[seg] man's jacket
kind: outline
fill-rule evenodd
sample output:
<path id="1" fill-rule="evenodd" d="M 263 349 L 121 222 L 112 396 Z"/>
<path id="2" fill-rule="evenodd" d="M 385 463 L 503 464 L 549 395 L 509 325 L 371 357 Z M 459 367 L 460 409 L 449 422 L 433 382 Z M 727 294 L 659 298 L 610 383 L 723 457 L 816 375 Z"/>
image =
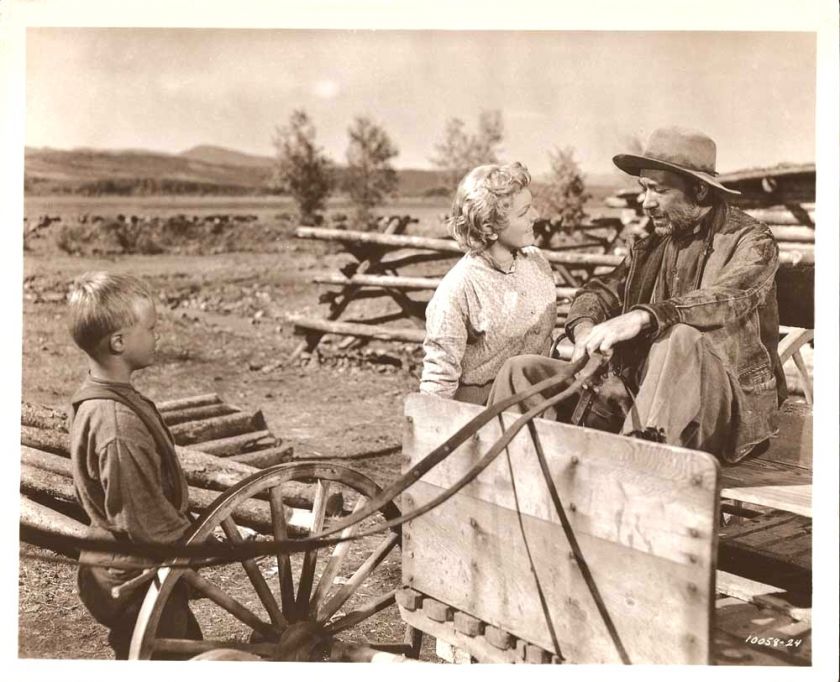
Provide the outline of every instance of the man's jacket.
<path id="1" fill-rule="evenodd" d="M 713 208 L 703 221 L 703 241 L 695 245 L 699 262 L 689 275 L 693 280 L 674 297 L 651 302 L 668 239 L 652 235 L 637 242 L 631 252 L 617 268 L 603 277 L 591 278 L 580 290 L 573 301 L 565 326 L 568 335 L 574 339 L 574 328 L 584 317 L 599 323 L 633 309 L 644 309 L 652 314 L 655 324 L 652 330 L 616 349 L 616 364 L 624 376 L 630 379 L 643 364 L 652 342 L 674 324 L 686 324 L 702 331 L 743 391 L 742 410 L 733 426 L 739 451 L 766 439 L 774 431 L 776 410 L 787 394 L 784 376 L 777 353 L 779 324 L 775 280 L 778 263 L 778 247 L 769 228 L 738 209 L 723 203 Z"/>

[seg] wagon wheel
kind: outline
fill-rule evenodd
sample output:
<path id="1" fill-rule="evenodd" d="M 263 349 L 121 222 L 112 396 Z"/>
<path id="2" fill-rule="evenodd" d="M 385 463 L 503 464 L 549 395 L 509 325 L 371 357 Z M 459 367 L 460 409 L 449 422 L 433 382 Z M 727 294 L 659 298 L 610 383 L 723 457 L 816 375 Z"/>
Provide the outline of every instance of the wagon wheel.
<path id="1" fill-rule="evenodd" d="M 134 630 L 129 658 L 148 659 L 154 655 L 188 657 L 221 649 L 243 652 L 243 658 L 255 655 L 268 660 L 320 660 L 331 652 L 334 659 L 355 660 L 361 651 L 370 657 L 371 647 L 338 642 L 336 635 L 358 641 L 359 633 L 350 629 L 362 625 L 393 604 L 401 573 L 397 549 L 401 542 L 399 529 L 383 531 L 364 539 L 291 555 L 283 553 L 213 568 L 167 568 L 158 570 L 158 580 L 149 587 Z M 187 545 L 201 543 L 220 528 L 231 543 L 247 542 L 236 522 L 242 511 L 261 506 L 267 525 L 263 532 L 275 539 L 313 534 L 336 524 L 348 509 L 357 510 L 382 490 L 374 481 L 350 469 L 325 463 L 281 464 L 253 475 L 223 493 L 199 518 Z M 162 612 L 178 580 L 186 581 L 193 594 L 206 599 L 191 604 L 204 632 L 205 641 L 166 638 L 157 635 Z M 292 509 L 284 504 L 284 488 L 291 480 L 311 483 L 315 494 L 311 513 Z M 342 532 L 345 537 L 400 515 L 397 506 L 391 502 L 380 511 Z M 400 643 L 372 645 L 382 650 L 416 655 L 416 648 Z M 338 506 L 336 493 L 342 494 Z"/>

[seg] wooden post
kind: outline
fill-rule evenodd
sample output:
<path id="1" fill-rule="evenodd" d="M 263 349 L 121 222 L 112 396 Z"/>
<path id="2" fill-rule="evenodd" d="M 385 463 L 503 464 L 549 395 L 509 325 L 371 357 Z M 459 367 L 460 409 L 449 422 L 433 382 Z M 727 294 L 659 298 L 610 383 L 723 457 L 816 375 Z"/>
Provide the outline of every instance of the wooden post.
<path id="1" fill-rule="evenodd" d="M 357 289 L 355 285 L 349 284 L 342 289 L 339 295 L 330 306 L 330 311 L 327 317 L 328 320 L 337 320 L 353 299 Z M 313 352 L 323 337 L 323 333 L 307 334 L 307 336 L 294 350 L 289 358 L 289 362 L 294 361 L 303 351 Z M 354 274 L 363 275 L 380 261 L 382 254 L 377 254 L 359 262 Z M 396 233 L 404 227 L 401 220 L 391 220 L 385 230 L 383 234 L 397 236 Z"/>
<path id="2" fill-rule="evenodd" d="M 422 343 L 425 337 L 424 330 L 415 329 L 380 327 L 362 324 L 331 321 L 315 318 L 308 318 L 288 314 L 287 319 L 297 326 L 317 330 L 323 333 L 330 333 L 355 336 L 385 340 L 393 340 L 418 343 Z"/>

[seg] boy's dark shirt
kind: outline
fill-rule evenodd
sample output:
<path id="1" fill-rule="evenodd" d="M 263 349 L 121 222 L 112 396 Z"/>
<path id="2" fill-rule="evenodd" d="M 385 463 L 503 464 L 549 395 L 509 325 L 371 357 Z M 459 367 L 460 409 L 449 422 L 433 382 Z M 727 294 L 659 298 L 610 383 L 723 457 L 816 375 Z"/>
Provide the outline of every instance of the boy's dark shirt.
<path id="1" fill-rule="evenodd" d="M 98 380 L 89 376 L 72 399 L 71 454 L 76 495 L 91 520 L 89 537 L 137 542 L 174 543 L 183 540 L 190 527 L 187 486 L 170 434 L 153 403 L 134 389 L 130 384 Z M 137 567 L 92 568 L 81 566 L 80 572 L 90 571 L 86 585 L 99 584 L 103 593 L 99 595 L 81 595 L 93 613 L 95 607 L 90 603 L 90 596 L 108 611 L 119 610 L 119 604 L 110 602 L 106 595 L 110 588 L 140 573 Z M 136 564 L 138 558 L 116 553 L 83 552 L 80 561 Z"/>

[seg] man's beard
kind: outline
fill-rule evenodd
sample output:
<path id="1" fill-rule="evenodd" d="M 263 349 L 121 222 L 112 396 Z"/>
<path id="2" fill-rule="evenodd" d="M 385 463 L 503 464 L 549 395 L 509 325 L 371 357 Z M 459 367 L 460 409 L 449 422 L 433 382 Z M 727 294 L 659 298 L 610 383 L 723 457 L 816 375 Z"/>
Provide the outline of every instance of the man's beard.
<path id="1" fill-rule="evenodd" d="M 660 226 L 654 225 L 654 231 L 656 235 L 663 237 L 673 235 L 679 235 L 688 233 L 698 224 L 703 214 L 702 208 L 696 203 L 687 204 L 683 206 L 673 206 L 667 210 L 667 212 L 658 217 L 668 220 L 666 224 Z"/>

